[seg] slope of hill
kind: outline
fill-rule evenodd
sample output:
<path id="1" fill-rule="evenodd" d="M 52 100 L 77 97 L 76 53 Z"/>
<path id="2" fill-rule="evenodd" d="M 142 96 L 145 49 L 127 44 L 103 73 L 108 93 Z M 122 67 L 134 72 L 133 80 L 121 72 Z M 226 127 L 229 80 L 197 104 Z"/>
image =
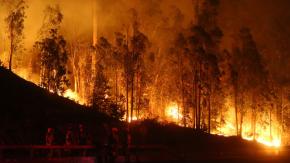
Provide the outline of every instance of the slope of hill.
<path id="1" fill-rule="evenodd" d="M 76 123 L 94 124 L 109 120 L 109 117 L 101 113 L 95 111 L 85 106 L 80 105 L 70 100 L 51 93 L 41 88 L 36 85 L 21 78 L 4 68 L 0 67 L 0 135 L 5 138 L 0 139 L 0 145 L 2 140 L 4 143 L 31 143 L 30 141 L 26 142 L 26 137 L 37 137 L 41 133 L 45 133 L 46 128 L 52 126 L 52 127 L 71 123 L 78 124 Z M 7 139 L 19 139 L 20 136 L 22 140 L 11 140 L 7 141 Z M 34 141 L 32 138 L 28 139 Z"/>

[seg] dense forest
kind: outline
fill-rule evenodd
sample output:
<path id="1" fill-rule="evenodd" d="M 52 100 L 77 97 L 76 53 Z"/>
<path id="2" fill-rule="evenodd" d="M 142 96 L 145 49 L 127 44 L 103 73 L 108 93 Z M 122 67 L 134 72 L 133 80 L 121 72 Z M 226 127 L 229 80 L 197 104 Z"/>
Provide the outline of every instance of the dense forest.
<path id="1" fill-rule="evenodd" d="M 52 0 L 44 2 L 33 0 L 0 0 L 0 64 L 25 79 L 30 81 L 51 92 L 71 99 L 81 104 L 129 122 L 133 120 L 146 119 L 156 119 L 164 123 L 175 123 L 181 126 L 198 129 L 212 134 L 231 135 L 237 135 L 249 140 L 255 140 L 271 146 L 289 145 L 290 101 L 290 50 L 288 46 L 290 39 L 289 23 L 284 22 L 290 15 L 269 15 L 268 19 L 273 18 L 269 24 L 262 21 L 260 28 L 259 21 L 245 19 L 252 16 L 244 13 L 243 7 L 258 15 L 269 9 L 269 1 L 260 1 L 251 3 L 261 3 L 261 9 L 251 9 L 249 0 L 239 0 L 240 6 L 229 0 L 190 0 L 179 2 L 172 0 L 120 1 L 106 0 L 86 0 L 84 4 L 79 0 L 67 3 Z M 228 14 L 234 9 L 238 16 Z M 280 0 L 279 4 L 283 6 L 286 2 Z"/>

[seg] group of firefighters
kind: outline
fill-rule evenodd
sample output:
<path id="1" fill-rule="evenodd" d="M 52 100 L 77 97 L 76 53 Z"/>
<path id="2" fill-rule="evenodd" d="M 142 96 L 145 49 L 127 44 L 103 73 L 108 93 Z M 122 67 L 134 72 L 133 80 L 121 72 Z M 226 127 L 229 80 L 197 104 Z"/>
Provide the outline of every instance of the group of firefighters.
<path id="1" fill-rule="evenodd" d="M 48 127 L 46 133 L 45 138 L 45 142 L 47 146 L 59 145 L 72 146 L 72 145 L 79 146 L 87 145 L 91 146 L 95 146 L 96 153 L 96 157 L 99 162 L 114 162 L 118 155 L 123 154 L 128 162 L 129 160 L 129 146 L 131 142 L 131 136 L 129 132 L 129 128 L 125 127 L 124 129 L 120 130 L 116 127 L 110 127 L 106 124 L 101 125 L 94 137 L 86 130 L 84 124 L 79 124 L 77 130 L 75 130 L 71 127 L 67 127 L 66 132 L 65 130 L 64 140 L 60 142 L 58 139 L 59 135 L 56 133 L 54 128 Z M 87 150 L 83 149 L 81 155 L 83 156 L 87 155 Z M 47 155 L 50 157 L 54 157 L 53 150 Z M 67 153 L 71 154 L 71 150 L 69 148 L 64 150 Z"/>

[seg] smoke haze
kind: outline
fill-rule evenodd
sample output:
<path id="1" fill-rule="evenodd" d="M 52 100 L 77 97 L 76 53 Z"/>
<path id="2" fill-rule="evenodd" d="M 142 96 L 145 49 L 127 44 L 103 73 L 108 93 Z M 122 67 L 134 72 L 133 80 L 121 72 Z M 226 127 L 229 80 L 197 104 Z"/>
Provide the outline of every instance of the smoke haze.
<path id="1" fill-rule="evenodd" d="M 245 26 L 250 28 L 257 43 L 258 47 L 272 71 L 276 74 L 280 72 L 281 67 L 273 66 L 278 65 L 289 66 L 289 55 L 290 31 L 290 9 L 289 11 L 290 1 L 286 0 L 228 0 L 221 0 L 219 12 L 219 23 L 224 34 L 222 48 L 231 49 L 234 43 L 236 34 L 240 28 Z M 140 26 L 140 30 L 146 34 L 153 43 L 160 47 L 166 40 L 170 40 L 172 36 L 170 30 L 175 29 L 177 24 L 182 28 L 194 21 L 194 9 L 192 0 L 157 0 L 97 0 L 96 12 L 97 18 L 97 31 L 98 37 L 104 36 L 112 40 L 115 31 L 125 31 L 132 18 L 132 8 L 137 12 L 138 19 Z M 68 40 L 79 39 L 92 40 L 92 30 L 93 0 L 27 0 L 28 8 L 26 11 L 27 18 L 25 20 L 25 39 L 24 44 L 27 49 L 31 49 L 32 45 L 37 39 L 38 31 L 42 24 L 44 8 L 48 5 L 54 5 L 59 4 L 64 16 L 62 27 L 62 32 Z M 0 7 L 0 41 L 0 53 L 2 53 L 3 49 L 7 51 L 8 47 L 4 19 L 8 13 L 4 3 L 8 0 L 2 0 Z M 288 66 L 286 70 L 290 69 Z"/>

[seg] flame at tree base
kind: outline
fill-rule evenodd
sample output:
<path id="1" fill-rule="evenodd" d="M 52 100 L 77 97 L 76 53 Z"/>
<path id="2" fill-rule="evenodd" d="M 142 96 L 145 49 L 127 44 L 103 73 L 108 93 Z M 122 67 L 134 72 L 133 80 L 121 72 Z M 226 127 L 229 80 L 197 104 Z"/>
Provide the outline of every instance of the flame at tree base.
<path id="1" fill-rule="evenodd" d="M 78 93 L 71 90 L 72 89 L 68 89 L 64 92 L 63 97 L 73 100 L 74 101 L 75 101 L 80 104 L 83 105 L 85 104 L 84 100 L 83 100 L 79 97 Z"/>
<path id="2" fill-rule="evenodd" d="M 268 116 L 266 116 L 260 115 L 262 116 L 258 117 L 256 122 L 252 123 L 250 114 L 246 114 L 244 117 L 244 121 L 242 125 L 238 124 L 238 132 L 236 128 L 235 115 L 235 111 L 233 107 L 230 107 L 225 114 L 224 119 L 225 122 L 219 127 L 214 131 L 211 133 L 214 134 L 226 136 L 237 136 L 237 134 L 240 134 L 243 139 L 250 141 L 257 141 L 257 142 L 265 145 L 271 147 L 280 147 L 282 144 L 281 131 L 280 126 L 276 119 L 271 119 L 271 123 L 266 123 L 270 119 L 264 118 Z"/>
<path id="3" fill-rule="evenodd" d="M 231 104 L 229 100 L 226 104 L 228 108 L 223 117 L 223 123 L 220 123 L 220 126 L 215 129 L 212 129 L 211 134 L 221 135 L 226 137 L 231 136 L 237 136 L 239 133 L 241 136 L 241 138 L 250 141 L 255 141 L 262 144 L 267 146 L 276 148 L 282 146 L 282 134 L 280 126 L 275 117 L 269 119 L 267 113 L 262 113 L 256 120 L 253 124 L 251 112 L 244 115 L 244 120 L 241 127 L 239 123 L 237 132 L 236 125 L 235 110 Z M 183 117 L 182 112 L 182 108 L 180 108 L 176 102 L 170 102 L 165 109 L 166 121 L 174 122 L 178 125 L 183 126 L 181 122 Z M 272 123 L 266 123 L 271 122 Z"/>
<path id="4" fill-rule="evenodd" d="M 250 141 L 257 141 L 257 142 L 265 145 L 271 147 L 280 147 L 282 145 L 281 138 L 282 137 L 277 134 L 273 134 L 275 135 L 271 136 L 268 134 L 264 134 L 268 132 L 266 131 L 265 130 L 263 134 L 262 130 L 260 133 L 256 133 L 254 137 L 252 133 L 243 132 L 241 136 L 242 139 Z M 238 136 L 235 134 L 229 134 L 221 132 L 212 132 L 212 134 L 215 134 L 227 137 L 230 136 Z M 225 127 L 222 127 L 222 130 L 228 130 L 230 129 L 225 129 Z M 234 128 L 229 128 L 232 129 Z"/>

